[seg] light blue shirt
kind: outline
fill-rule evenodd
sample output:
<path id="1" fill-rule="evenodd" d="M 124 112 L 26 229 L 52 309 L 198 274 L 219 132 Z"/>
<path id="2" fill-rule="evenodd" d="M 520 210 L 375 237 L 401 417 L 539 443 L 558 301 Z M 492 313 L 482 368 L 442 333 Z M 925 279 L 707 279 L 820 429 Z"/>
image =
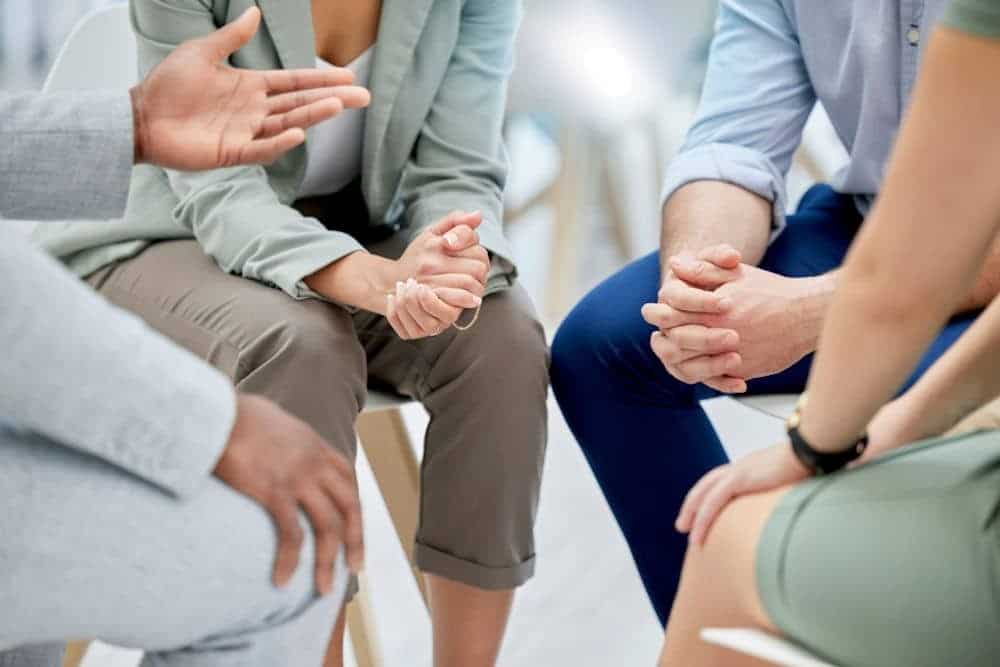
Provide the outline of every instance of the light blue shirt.
<path id="1" fill-rule="evenodd" d="M 817 101 L 822 103 L 851 159 L 830 181 L 838 192 L 854 195 L 861 213 L 866 214 L 881 185 L 884 169 L 912 89 L 926 37 L 950 3 L 945 0 L 722 0 L 702 98 L 696 119 L 678 156 L 669 165 L 664 186 L 664 201 L 682 185 L 702 179 L 734 183 L 773 202 L 773 222 L 776 233 L 783 228 L 788 205 L 785 179 L 808 117 Z"/>

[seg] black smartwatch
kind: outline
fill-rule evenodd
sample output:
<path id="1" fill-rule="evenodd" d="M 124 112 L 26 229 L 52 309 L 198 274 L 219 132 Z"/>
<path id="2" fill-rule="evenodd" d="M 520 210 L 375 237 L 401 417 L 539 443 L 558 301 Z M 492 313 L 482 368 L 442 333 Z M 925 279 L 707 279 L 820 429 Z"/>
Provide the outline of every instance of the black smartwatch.
<path id="1" fill-rule="evenodd" d="M 806 406 L 807 398 L 804 393 L 786 423 L 787 433 L 794 453 L 800 462 L 815 476 L 827 475 L 842 469 L 852 462 L 861 457 L 868 445 L 868 435 L 864 434 L 848 449 L 837 452 L 822 452 L 817 450 L 804 438 L 799 430 L 802 409 Z"/>

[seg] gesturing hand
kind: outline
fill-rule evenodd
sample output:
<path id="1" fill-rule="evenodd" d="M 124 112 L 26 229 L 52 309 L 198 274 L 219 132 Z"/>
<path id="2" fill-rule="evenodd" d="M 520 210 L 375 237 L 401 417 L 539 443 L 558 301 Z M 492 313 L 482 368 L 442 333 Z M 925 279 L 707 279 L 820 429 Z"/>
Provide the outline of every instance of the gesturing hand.
<path id="1" fill-rule="evenodd" d="M 808 477 L 809 473 L 797 460 L 790 446 L 787 442 L 750 454 L 735 462 L 718 467 L 704 475 L 687 495 L 675 523 L 675 528 L 680 532 L 689 534 L 691 543 L 698 545 L 703 544 L 714 521 L 729 502 L 740 496 L 767 491 L 797 482 Z"/>
<path id="2" fill-rule="evenodd" d="M 395 292 L 387 296 L 386 318 L 401 338 L 413 339 L 436 335 L 459 320 L 464 309 L 475 308 L 480 305 L 490 262 L 487 251 L 480 245 L 476 229 L 483 223 L 481 214 L 456 211 L 421 233 L 410 245 L 397 264 L 398 272 L 407 279 L 396 282 Z"/>
<path id="3" fill-rule="evenodd" d="M 341 541 L 345 544 L 347 561 L 352 571 L 359 572 L 363 564 L 363 540 L 358 489 L 352 466 L 336 451 L 308 426 L 263 398 L 241 394 L 238 399 L 237 419 L 224 452 L 213 474 L 232 488 L 257 502 L 270 514 L 276 526 L 278 545 L 272 580 L 276 586 L 286 585 L 296 569 L 303 538 L 298 511 L 303 510 L 308 518 L 315 537 L 315 581 L 321 595 L 331 592 L 335 558 Z"/>
<path id="4" fill-rule="evenodd" d="M 346 107 L 365 107 L 371 98 L 365 89 L 351 85 L 354 74 L 343 68 L 275 71 L 261 71 L 232 68 L 224 62 L 229 56 L 249 42 L 258 29 L 261 16 L 257 8 L 246 11 L 239 19 L 204 37 L 181 44 L 156 67 L 132 92 L 135 124 L 136 162 L 146 162 L 181 170 L 201 170 L 240 164 L 269 163 L 305 140 L 304 129 L 335 116 Z"/>

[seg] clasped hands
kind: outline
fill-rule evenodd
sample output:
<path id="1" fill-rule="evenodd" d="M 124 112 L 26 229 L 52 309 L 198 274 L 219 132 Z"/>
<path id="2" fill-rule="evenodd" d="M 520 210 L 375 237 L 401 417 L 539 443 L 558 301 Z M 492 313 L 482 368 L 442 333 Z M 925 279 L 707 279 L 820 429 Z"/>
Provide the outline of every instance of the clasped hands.
<path id="1" fill-rule="evenodd" d="M 483 220 L 481 213 L 455 211 L 417 236 L 396 263 L 398 279 L 392 288 L 386 291 L 385 317 L 401 338 L 408 340 L 438 335 L 457 322 L 465 309 L 478 308 L 481 304 L 490 267 L 490 259 L 487 251 L 480 245 L 477 230 Z"/>
<path id="2" fill-rule="evenodd" d="M 819 322 L 807 320 L 803 304 L 816 290 L 810 279 L 789 278 L 743 263 L 740 253 L 728 245 L 715 245 L 696 253 L 683 253 L 668 259 L 668 267 L 657 302 L 643 306 L 642 317 L 658 329 L 651 335 L 650 346 L 672 377 L 688 384 L 702 383 L 723 393 L 738 394 L 746 391 L 748 380 L 783 371 L 810 352 L 818 336 Z"/>

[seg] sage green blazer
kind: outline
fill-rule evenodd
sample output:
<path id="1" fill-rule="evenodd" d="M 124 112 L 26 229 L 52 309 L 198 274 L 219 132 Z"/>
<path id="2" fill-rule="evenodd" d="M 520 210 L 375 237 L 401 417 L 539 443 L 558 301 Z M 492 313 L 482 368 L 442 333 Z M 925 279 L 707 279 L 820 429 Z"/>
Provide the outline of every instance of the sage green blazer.
<path id="1" fill-rule="evenodd" d="M 481 242 L 495 257 L 489 292 L 511 284 L 516 272 L 502 228 L 502 196 L 508 165 L 501 135 L 507 82 L 513 63 L 513 46 L 521 12 L 520 0 L 384 0 L 375 50 L 363 150 L 362 189 L 370 214 L 369 225 L 394 224 L 408 240 L 452 209 L 482 210 Z M 332 231 L 291 207 L 304 174 L 311 141 L 307 141 L 269 167 L 237 167 L 192 174 L 141 165 L 134 170 L 125 218 L 102 225 L 55 224 L 38 227 L 34 238 L 82 277 L 118 259 L 134 256 L 153 241 L 194 237 L 225 271 L 275 286 L 297 299 L 317 297 L 302 280 L 328 264 L 362 247 L 347 233 Z M 233 66 L 254 69 L 315 67 L 315 55 L 310 0 L 131 0 L 131 15 L 142 73 L 146 73 L 181 42 L 207 34 L 256 4 L 262 11 L 263 25 L 252 41 L 230 58 Z"/>

